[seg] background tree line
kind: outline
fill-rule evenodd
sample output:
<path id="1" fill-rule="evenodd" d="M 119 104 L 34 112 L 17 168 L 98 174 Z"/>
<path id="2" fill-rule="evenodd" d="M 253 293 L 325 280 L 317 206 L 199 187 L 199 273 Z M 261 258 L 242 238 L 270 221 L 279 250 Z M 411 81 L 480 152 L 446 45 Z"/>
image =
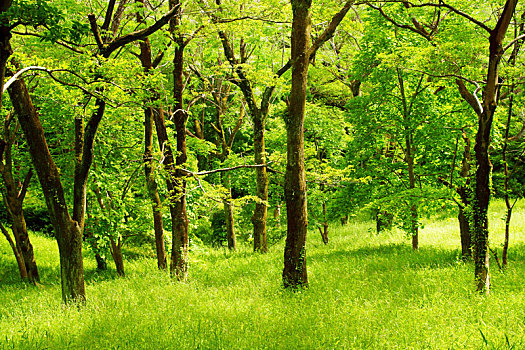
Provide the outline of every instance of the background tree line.
<path id="1" fill-rule="evenodd" d="M 239 241 L 251 243 L 255 252 L 266 253 L 270 244 L 286 236 L 283 277 L 284 287 L 297 288 L 307 285 L 306 229 L 317 227 L 325 244 L 329 243 L 329 224 L 366 210 L 377 222 L 377 233 L 394 225 L 403 228 L 416 251 L 421 218 L 443 210 L 457 210 L 463 258 L 474 260 L 477 290 L 489 292 L 489 252 L 487 211 L 491 195 L 504 197 L 507 206 L 505 243 L 501 264 L 507 264 L 510 221 L 515 200 L 523 196 L 522 171 L 523 108 L 521 47 L 524 36 L 525 13 L 518 1 L 386 2 L 331 1 L 319 4 L 308 0 L 249 2 L 111 0 L 97 4 L 66 1 L 1 1 L 0 67 L 2 122 L 0 145 L 1 186 L 5 209 L 0 228 L 13 249 L 22 279 L 39 284 L 39 275 L 27 227 L 51 229 L 59 244 L 63 300 L 85 299 L 82 247 L 89 247 L 102 270 L 111 256 L 119 275 L 125 275 L 125 244 L 154 246 L 159 270 L 169 268 L 173 278 L 186 281 L 189 249 L 200 244 L 223 245 L 234 251 Z"/>

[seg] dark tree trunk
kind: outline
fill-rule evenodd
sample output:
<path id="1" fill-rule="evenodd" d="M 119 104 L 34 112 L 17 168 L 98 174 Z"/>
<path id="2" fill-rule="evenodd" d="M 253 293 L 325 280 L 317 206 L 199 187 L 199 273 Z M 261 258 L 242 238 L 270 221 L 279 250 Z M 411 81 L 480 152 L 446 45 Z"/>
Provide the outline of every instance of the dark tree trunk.
<path id="1" fill-rule="evenodd" d="M 6 139 L 8 139 L 4 153 L 4 157 L 5 164 L 0 164 L 0 172 L 5 186 L 4 201 L 7 207 L 9 215 L 12 221 L 12 230 L 15 240 L 17 249 L 24 261 L 24 268 L 26 276 L 29 282 L 34 284 L 40 281 L 38 269 L 34 255 L 33 247 L 30 241 L 23 211 L 23 201 L 32 176 L 32 170 L 29 171 L 20 190 L 13 176 L 12 168 L 13 166 L 11 149 L 12 145 L 12 137 L 6 129 Z M 0 162 L 2 158 L 0 154 Z"/>
<path id="2" fill-rule="evenodd" d="M 226 235 L 228 248 L 231 250 L 236 251 L 237 248 L 235 230 L 234 225 L 233 204 L 231 196 L 231 182 L 230 177 L 227 173 L 221 172 L 221 181 L 223 186 L 227 191 L 226 197 L 222 199 L 223 203 L 226 225 Z"/>
<path id="3" fill-rule="evenodd" d="M 458 219 L 460 230 L 461 246 L 462 252 L 462 256 L 463 260 L 467 260 L 472 257 L 471 248 L 471 238 L 469 221 L 465 214 L 465 209 L 461 204 L 458 209 Z"/>
<path id="4" fill-rule="evenodd" d="M 268 185 L 269 181 L 266 167 L 258 167 L 256 170 L 256 194 L 259 200 L 255 205 L 255 209 L 251 219 L 254 231 L 254 251 L 258 251 L 265 254 L 268 251 L 266 234 L 268 191 Z M 264 136 L 265 128 L 265 114 L 264 116 L 259 112 L 252 116 L 254 133 L 254 150 L 255 164 L 266 164 L 266 153 Z"/>
<path id="5" fill-rule="evenodd" d="M 16 238 L 18 248 L 22 255 L 27 273 L 28 281 L 34 284 L 40 282 L 40 278 L 34 254 L 33 247 L 30 241 L 22 208 L 21 203 L 14 205 L 11 204 L 9 209 L 13 223 L 13 232 Z"/>
<path id="6" fill-rule="evenodd" d="M 123 277 L 125 276 L 123 257 L 122 250 L 122 239 L 118 238 L 116 242 L 114 238 L 110 238 L 110 245 L 111 243 L 110 249 L 113 259 L 115 263 L 116 271 L 118 276 Z"/>
<path id="7" fill-rule="evenodd" d="M 307 212 L 306 181 L 304 159 L 304 121 L 306 97 L 306 88 L 309 59 L 308 51 L 310 46 L 311 18 L 310 8 L 313 3 L 309 0 L 292 0 L 293 17 L 291 43 L 292 79 L 292 84 L 287 115 L 285 119 L 287 131 L 287 166 L 285 178 L 285 195 L 287 207 L 287 234 L 284 255 L 283 283 L 286 288 L 298 288 L 308 285 L 306 262 Z"/>
<path id="8" fill-rule="evenodd" d="M 153 170 L 153 137 L 154 111 L 153 107 L 148 107 L 144 109 L 145 121 L 145 145 L 144 158 L 145 174 L 147 191 L 151 201 L 154 225 L 155 240 L 156 246 L 157 264 L 159 269 L 163 270 L 167 268 L 167 257 L 164 239 L 164 229 L 162 215 L 162 203 L 159 195 L 155 178 L 155 174 Z M 140 42 L 140 47 L 141 51 L 140 60 L 145 72 L 149 72 L 152 68 L 152 59 L 150 42 L 147 37 L 144 41 Z M 139 15 L 139 23 L 141 17 Z"/>
<path id="9" fill-rule="evenodd" d="M 9 233 L 0 221 L 0 229 L 7 240 L 14 254 L 22 281 L 24 281 L 28 280 L 28 276 L 24 261 L 22 255 L 21 251 L 17 248 L 16 244 L 11 237 Z"/>
<path id="10" fill-rule="evenodd" d="M 505 7 L 494 29 L 490 32 L 489 43 L 489 61 L 487 71 L 487 81 L 484 89 L 482 106 L 478 106 L 478 127 L 474 149 L 477 167 L 475 177 L 476 181 L 474 189 L 473 210 L 472 216 L 473 254 L 475 266 L 475 279 L 478 291 L 484 291 L 488 294 L 490 287 L 488 243 L 488 210 L 490 198 L 490 187 L 491 165 L 489 158 L 490 135 L 494 114 L 498 104 L 499 80 L 499 66 L 503 52 L 503 41 L 516 8 L 517 0 L 507 0 Z"/>
<path id="11" fill-rule="evenodd" d="M 328 244 L 329 240 L 328 236 L 329 232 L 329 225 L 327 215 L 327 207 L 326 202 L 327 201 L 323 200 L 322 207 L 322 227 L 318 227 L 321 234 L 322 240 L 325 245 Z M 322 191 L 324 190 L 324 186 L 322 185 L 321 184 L 320 189 Z"/>
<path id="12" fill-rule="evenodd" d="M 181 20 L 182 8 L 180 0 L 169 0 L 170 8 L 178 7 L 176 14 L 170 22 L 170 31 L 175 37 L 176 44 L 173 61 L 174 67 L 173 71 L 174 85 L 173 94 L 175 102 L 174 109 L 174 122 L 176 131 L 177 147 L 177 154 L 175 163 L 177 167 L 170 175 L 174 184 L 173 191 L 170 195 L 172 199 L 172 229 L 173 235 L 172 239 L 171 274 L 181 281 L 186 281 L 187 276 L 188 252 L 188 245 L 189 241 L 188 234 L 188 221 L 186 209 L 186 174 L 180 168 L 184 166 L 187 160 L 186 131 L 186 125 L 188 116 L 183 106 L 184 76 L 184 56 L 185 42 L 183 36 L 177 32 Z"/>

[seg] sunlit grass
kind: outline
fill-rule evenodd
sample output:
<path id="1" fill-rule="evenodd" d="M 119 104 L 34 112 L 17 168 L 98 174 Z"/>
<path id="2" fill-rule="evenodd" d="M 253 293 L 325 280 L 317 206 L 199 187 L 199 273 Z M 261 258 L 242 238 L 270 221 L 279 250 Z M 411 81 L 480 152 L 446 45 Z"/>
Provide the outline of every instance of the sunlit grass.
<path id="1" fill-rule="evenodd" d="M 281 286 L 283 243 L 272 246 L 268 255 L 252 254 L 250 247 L 243 247 L 236 253 L 205 248 L 194 249 L 191 253 L 189 282 L 185 284 L 171 281 L 167 273 L 159 272 L 153 259 L 126 261 L 127 278 L 116 278 L 113 271 L 98 275 L 93 259 L 86 257 L 87 304 L 79 307 L 65 307 L 61 304 L 56 242 L 33 234 L 35 250 L 42 273 L 43 286 L 35 288 L 18 283 L 16 265 L 6 242 L 0 241 L 0 348 L 27 349 L 50 348 L 97 349 L 126 348 L 159 349 L 330 349 L 334 348 L 373 349 L 469 349 L 525 347 L 525 268 L 523 261 L 525 211 L 519 202 L 513 218 L 509 269 L 503 274 L 492 266 L 492 293 L 488 297 L 474 293 L 472 264 L 461 262 L 457 221 L 453 218 L 426 222 L 420 238 L 421 248 L 417 253 L 411 250 L 409 241 L 401 231 L 393 230 L 376 236 L 372 222 L 352 223 L 344 227 L 331 227 L 329 244 L 325 246 L 316 230 L 310 233 L 307 252 L 310 289 L 295 293 L 284 291 Z M 503 235 L 503 204 L 496 203 L 491 214 L 491 245 L 499 250 Z"/>

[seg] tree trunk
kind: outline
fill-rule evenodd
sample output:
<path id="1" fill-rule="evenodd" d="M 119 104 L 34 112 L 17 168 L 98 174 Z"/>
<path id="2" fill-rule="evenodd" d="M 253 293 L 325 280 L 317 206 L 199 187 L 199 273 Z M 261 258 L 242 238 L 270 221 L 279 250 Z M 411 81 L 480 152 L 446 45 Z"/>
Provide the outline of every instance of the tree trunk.
<path id="1" fill-rule="evenodd" d="M 222 184 L 226 189 L 228 193 L 227 193 L 225 198 L 223 198 L 223 205 L 225 217 L 226 225 L 226 232 L 228 248 L 231 250 L 236 251 L 237 248 L 235 230 L 234 226 L 233 203 L 231 197 L 231 185 L 230 176 L 222 171 L 221 176 L 221 180 Z"/>
<path id="2" fill-rule="evenodd" d="M 22 255 L 27 273 L 28 281 L 34 284 L 40 282 L 40 278 L 34 254 L 33 247 L 30 241 L 22 208 L 21 202 L 20 205 L 10 206 L 10 212 L 13 222 L 13 232 L 16 238 L 18 248 Z"/>
<path id="3" fill-rule="evenodd" d="M 123 257 L 122 250 L 122 242 L 121 238 L 118 238 L 116 243 L 115 239 L 111 238 L 110 237 L 110 242 L 111 246 L 110 248 L 113 259 L 115 263 L 116 271 L 118 276 L 123 277 L 125 276 Z"/>
<path id="4" fill-rule="evenodd" d="M 458 205 L 458 219 L 460 230 L 461 246 L 462 252 L 462 256 L 463 260 L 467 260 L 472 257 L 471 246 L 471 238 L 469 221 L 465 214 L 465 209 L 462 205 Z"/>
<path id="5" fill-rule="evenodd" d="M 154 112 L 153 107 L 147 107 L 144 109 L 145 121 L 145 141 L 144 162 L 146 183 L 147 191 L 151 201 L 153 217 L 155 238 L 156 247 L 157 263 L 159 269 L 163 270 L 167 269 L 167 257 L 164 239 L 164 229 L 162 215 L 162 203 L 159 195 L 153 167 L 153 134 Z M 139 57 L 143 68 L 146 73 L 150 72 L 153 68 L 152 61 L 151 45 L 148 37 L 139 43 L 141 52 Z M 137 21 L 140 23 L 145 23 L 140 11 L 137 14 Z M 144 6 L 144 0 L 135 0 L 143 6 Z M 152 101 L 145 102 L 153 102 L 158 99 L 153 97 Z"/>
<path id="6" fill-rule="evenodd" d="M 256 170 L 256 193 L 258 200 L 255 205 L 255 209 L 251 219 L 254 231 L 254 251 L 258 251 L 265 254 L 268 250 L 266 233 L 268 192 L 268 185 L 269 181 L 266 167 L 258 167 Z M 254 150 L 255 164 L 266 164 L 266 153 L 264 136 L 265 128 L 265 117 L 260 112 L 253 116 L 252 115 L 254 134 Z"/>
<path id="7" fill-rule="evenodd" d="M 283 283 L 286 288 L 298 288 L 308 285 L 306 262 L 307 209 L 306 179 L 304 161 L 304 121 L 306 97 L 306 88 L 309 59 L 308 51 L 310 46 L 311 16 L 310 8 L 312 4 L 310 0 L 292 0 L 293 17 L 291 42 L 292 84 L 287 115 L 285 119 L 287 130 L 287 166 L 285 178 L 285 195 L 287 207 L 287 234 L 284 255 Z"/>
<path id="8" fill-rule="evenodd" d="M 411 221 L 410 225 L 411 229 L 412 241 L 412 246 L 413 250 L 417 250 L 419 247 L 418 226 L 418 208 L 416 204 L 412 204 L 410 207 Z M 412 143 L 408 135 L 406 138 L 406 145 L 407 149 L 406 154 L 406 161 L 408 166 L 409 180 L 409 188 L 414 190 L 415 186 L 414 161 L 412 154 Z"/>
<path id="9" fill-rule="evenodd" d="M 483 95 L 483 103 L 478 114 L 478 127 L 475 146 L 474 148 L 477 168 L 475 177 L 476 181 L 474 190 L 473 211 L 473 225 L 472 229 L 474 250 L 473 254 L 475 265 L 475 279 L 478 291 L 484 291 L 488 293 L 490 289 L 488 242 L 488 210 L 490 198 L 490 187 L 491 165 L 489 158 L 490 135 L 493 118 L 498 103 L 499 81 L 499 65 L 503 52 L 503 41 L 517 5 L 517 0 L 507 0 L 505 7 L 494 29 L 490 32 L 489 43 L 489 61 L 487 71 L 487 79 Z"/>
<path id="10" fill-rule="evenodd" d="M 62 287 L 62 297 L 64 301 L 77 300 L 85 301 L 85 293 L 82 254 L 82 237 L 80 227 L 69 215 L 59 173 L 49 151 L 42 126 L 32 102 L 26 86 L 23 80 L 19 79 L 12 84 L 9 89 L 11 100 L 28 144 L 33 163 L 38 175 L 58 243 L 61 267 Z"/>
<path id="11" fill-rule="evenodd" d="M 6 229 L 0 221 L 0 229 L 7 240 L 14 254 L 18 267 L 21 279 L 24 281 L 28 280 L 28 276 L 24 261 L 22 255 L 20 251 Z"/>
<path id="12" fill-rule="evenodd" d="M 322 229 L 320 226 L 319 229 L 321 234 L 322 240 L 325 245 L 328 244 L 329 240 L 328 236 L 329 232 L 329 226 L 327 218 L 327 210 L 326 201 L 323 200 L 322 207 L 323 220 L 322 225 Z"/>
<path id="13" fill-rule="evenodd" d="M 5 186 L 4 201 L 8 210 L 9 215 L 12 220 L 12 229 L 16 244 L 16 248 L 21 255 L 24 261 L 24 266 L 25 274 L 29 282 L 34 284 L 40 281 L 38 269 L 34 255 L 33 247 L 30 241 L 27 229 L 22 205 L 32 174 L 31 169 L 28 173 L 21 189 L 19 190 L 12 173 L 12 163 L 11 148 L 12 144 L 7 143 L 4 153 L 5 164 L 0 164 L 0 172 Z"/>
<path id="14" fill-rule="evenodd" d="M 175 102 L 174 107 L 174 121 L 176 132 L 177 157 L 174 163 L 172 154 L 170 159 L 166 158 L 169 176 L 169 183 L 168 188 L 170 192 L 170 211 L 172 218 L 172 252 L 170 268 L 171 275 L 182 281 L 186 281 L 187 277 L 187 259 L 189 238 L 188 237 L 188 221 L 186 209 L 186 174 L 175 166 L 181 167 L 187 162 L 186 135 L 186 125 L 188 116 L 183 107 L 183 101 L 184 79 L 183 71 L 184 67 L 184 54 L 185 44 L 183 36 L 178 31 L 180 24 L 182 12 L 182 8 L 180 0 L 169 0 L 170 9 L 177 8 L 175 16 L 169 22 L 170 28 L 170 32 L 175 38 L 176 43 L 173 61 L 174 66 L 173 73 L 174 86 L 173 90 L 173 94 Z M 165 124 L 163 120 L 162 143 L 167 149 L 168 145 L 168 141 Z M 159 127 L 157 125 L 157 131 L 160 142 Z"/>

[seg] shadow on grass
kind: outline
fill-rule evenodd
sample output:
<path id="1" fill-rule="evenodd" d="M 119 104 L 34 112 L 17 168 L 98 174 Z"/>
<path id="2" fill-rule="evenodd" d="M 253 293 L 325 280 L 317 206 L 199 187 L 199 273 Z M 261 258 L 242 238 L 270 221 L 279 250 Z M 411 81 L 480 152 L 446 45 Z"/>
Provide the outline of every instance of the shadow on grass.
<path id="1" fill-rule="evenodd" d="M 28 284 L 21 280 L 18 268 L 16 264 L 10 260 L 4 259 L 0 254 L 0 287 L 5 286 L 18 286 L 22 287 Z M 116 279 L 117 275 L 115 270 L 110 268 L 102 271 L 95 268 L 85 268 L 84 273 L 85 282 L 90 284 L 108 280 Z M 44 285 L 53 285 L 60 284 L 60 270 L 59 266 L 52 267 L 44 265 L 39 265 L 38 267 L 41 283 Z"/>
<path id="2" fill-rule="evenodd" d="M 438 269 L 445 268 L 462 263 L 459 250 L 442 249 L 433 247 L 424 247 L 415 251 L 407 244 L 388 244 L 380 246 L 370 246 L 347 250 L 329 250 L 329 245 L 327 250 L 323 251 L 319 249 L 308 257 L 313 261 L 323 261 L 328 260 L 333 261 L 353 259 L 354 260 L 360 260 L 364 263 L 374 263 L 389 264 L 392 269 L 396 267 L 406 269 L 406 268 L 419 269 Z"/>

